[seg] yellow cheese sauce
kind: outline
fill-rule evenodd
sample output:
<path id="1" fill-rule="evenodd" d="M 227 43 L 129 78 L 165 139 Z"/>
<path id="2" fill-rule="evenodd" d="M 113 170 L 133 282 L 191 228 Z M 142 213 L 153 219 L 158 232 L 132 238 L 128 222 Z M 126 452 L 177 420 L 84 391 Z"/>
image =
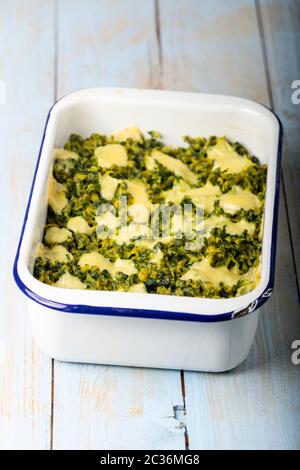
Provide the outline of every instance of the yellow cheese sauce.
<path id="1" fill-rule="evenodd" d="M 219 168 L 223 171 L 227 171 L 230 173 L 238 173 L 248 168 L 253 165 L 253 162 L 248 158 L 244 156 L 240 156 L 233 148 L 225 138 L 218 138 L 216 144 L 208 150 L 208 157 L 214 161 L 214 167 Z"/>
<path id="2" fill-rule="evenodd" d="M 66 195 L 66 190 L 65 186 L 61 184 L 56 181 L 52 174 L 50 174 L 48 181 L 48 198 L 49 204 L 56 213 L 61 213 L 63 209 L 67 206 L 68 202 Z"/>
<path id="3" fill-rule="evenodd" d="M 143 141 L 143 137 L 141 131 L 135 126 L 130 126 L 122 130 L 118 131 L 117 131 L 112 134 L 111 135 L 113 139 L 118 141 L 121 142 L 126 142 L 129 138 L 138 142 L 142 143 Z"/>
<path id="4" fill-rule="evenodd" d="M 54 245 L 53 247 L 49 248 L 41 243 L 40 243 L 37 248 L 36 253 L 36 257 L 46 258 L 50 261 L 55 262 L 68 262 L 68 261 L 72 256 L 63 245 Z"/>
<path id="5" fill-rule="evenodd" d="M 64 160 L 73 159 L 77 160 L 79 157 L 77 153 L 61 148 L 55 148 L 53 152 L 53 159 L 56 160 Z"/>
<path id="6" fill-rule="evenodd" d="M 60 288 L 110 290 L 214 298 L 234 297 L 250 291 L 259 283 L 264 204 L 267 168 L 240 143 L 230 141 L 225 137 L 185 137 L 183 147 L 166 147 L 157 131 L 146 136 L 134 125 L 107 135 L 93 134 L 86 139 L 73 134 L 63 148 L 55 148 L 53 154 L 53 167 L 48 180 L 48 202 L 49 206 L 43 239 L 36 250 L 35 277 L 43 282 Z"/>
<path id="7" fill-rule="evenodd" d="M 114 165 L 119 166 L 127 166 L 127 154 L 126 150 L 122 145 L 118 144 L 108 144 L 104 146 L 100 146 L 95 150 L 95 154 L 98 160 L 98 165 L 104 168 L 109 168 Z"/>
<path id="8" fill-rule="evenodd" d="M 94 227 L 90 227 L 85 219 L 81 216 L 77 216 L 75 217 L 71 217 L 68 222 L 67 225 L 67 229 L 74 232 L 75 233 L 80 233 L 89 235 L 90 234 L 94 231 Z"/>
<path id="9" fill-rule="evenodd" d="M 220 197 L 220 204 L 223 209 L 227 212 L 234 213 L 241 209 L 248 210 L 258 208 L 262 205 L 258 197 L 248 191 L 245 191 L 238 187 L 234 187 L 232 190 L 225 194 Z"/>
<path id="10" fill-rule="evenodd" d="M 192 172 L 188 167 L 188 166 L 181 161 L 166 154 L 158 150 L 154 150 L 151 154 L 152 159 L 158 162 L 164 166 L 176 175 L 182 178 L 189 183 L 194 184 L 197 182 L 197 175 Z M 150 162 L 150 165 L 153 169 L 153 166 Z"/>
<path id="11" fill-rule="evenodd" d="M 225 266 L 215 268 L 210 265 L 209 260 L 205 258 L 200 261 L 193 263 L 189 270 L 180 278 L 183 280 L 200 280 L 205 283 L 209 283 L 213 285 L 217 285 L 223 282 L 227 285 L 231 286 L 238 282 L 240 276 L 237 271 L 232 269 L 230 270 Z"/>
<path id="12" fill-rule="evenodd" d="M 124 260 L 118 259 L 113 263 L 102 255 L 97 252 L 90 253 L 86 253 L 81 256 L 78 262 L 79 266 L 83 268 L 97 267 L 101 271 L 107 270 L 113 277 L 117 272 L 121 272 L 127 275 L 135 274 L 137 271 L 134 264 L 131 260 Z"/>
<path id="13" fill-rule="evenodd" d="M 60 277 L 54 284 L 55 287 L 70 289 L 85 289 L 86 285 L 79 280 L 78 277 L 72 275 L 68 272 L 63 273 Z"/>
<path id="14" fill-rule="evenodd" d="M 108 174 L 106 173 L 102 176 L 101 174 L 99 179 L 101 190 L 100 190 L 102 198 L 110 202 L 113 199 L 115 192 L 119 183 L 119 180 L 112 177 Z"/>
<path id="15" fill-rule="evenodd" d="M 72 238 L 72 234 L 70 231 L 65 228 L 53 227 L 51 227 L 46 231 L 45 236 L 45 240 L 49 245 L 62 243 L 68 240 L 68 239 Z"/>

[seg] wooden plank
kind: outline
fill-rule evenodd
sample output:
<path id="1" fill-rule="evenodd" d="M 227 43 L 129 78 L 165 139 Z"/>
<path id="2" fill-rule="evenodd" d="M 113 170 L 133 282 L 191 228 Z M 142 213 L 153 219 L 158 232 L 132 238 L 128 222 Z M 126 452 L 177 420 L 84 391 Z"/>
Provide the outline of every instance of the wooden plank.
<path id="1" fill-rule="evenodd" d="M 58 27 L 58 52 L 57 63 L 58 69 L 57 78 L 59 95 L 81 88 L 100 86 L 116 87 L 121 86 L 146 88 L 156 86 L 159 67 L 157 44 L 155 33 L 155 15 L 154 0 L 145 0 L 141 3 L 137 0 L 89 0 L 88 4 L 82 0 L 76 1 L 76 9 L 72 0 L 61 0 L 59 4 Z"/>
<path id="2" fill-rule="evenodd" d="M 292 94 L 297 91 L 293 86 L 293 82 L 300 79 L 300 56 L 299 52 L 300 36 L 300 3 L 296 0 L 288 0 L 284 1 L 267 0 L 258 3 L 258 12 L 261 22 L 262 39 L 266 50 L 266 65 L 269 78 L 270 93 L 274 109 L 278 114 L 282 122 L 285 136 L 284 143 L 283 171 L 288 213 L 293 245 L 295 264 L 299 280 L 300 276 L 300 248 L 299 244 L 300 234 L 300 217 L 298 208 L 300 197 L 300 187 L 299 183 L 300 171 L 299 146 L 300 122 L 300 114 L 299 91 L 297 101 L 292 99 Z"/>
<path id="3" fill-rule="evenodd" d="M 33 342 L 27 319 L 25 298 L 16 287 L 12 278 L 12 267 L 18 241 L 43 129 L 48 110 L 53 101 L 53 64 L 54 58 L 53 41 L 54 9 L 52 0 L 44 1 L 42 10 L 34 0 L 14 1 L 1 0 L 0 5 L 0 54 L 1 58 L 0 79 L 6 84 L 6 98 L 0 105 L 1 172 L 0 177 L 1 198 L 0 203 L 2 229 L 0 233 L 0 256 L 1 260 L 0 281 L 0 449 L 46 449 L 50 446 L 51 374 L 51 361 L 39 352 Z"/>
<path id="4" fill-rule="evenodd" d="M 263 66 L 261 51 L 257 52 L 259 45 L 259 38 L 253 2 L 246 0 L 233 1 L 214 0 L 206 4 L 197 0 L 181 0 L 174 2 L 170 0 L 160 1 L 160 25 L 163 61 L 163 77 L 162 84 L 164 88 L 207 93 L 232 94 L 264 102 L 266 97 L 266 84 L 262 83 L 257 69 Z M 256 67 L 250 67 L 249 64 L 255 64 L 258 59 Z"/>
<path id="5" fill-rule="evenodd" d="M 55 362 L 54 389 L 53 448 L 58 449 L 70 448 L 79 449 L 184 449 L 184 428 L 178 429 L 178 420 L 173 419 L 173 406 L 183 405 L 179 372 L 86 365 Z M 59 3 L 58 44 L 58 96 L 75 89 L 90 86 L 124 86 L 149 87 L 157 85 L 159 74 L 159 65 L 157 42 L 155 32 L 155 10 L 153 1 L 88 1 L 77 1 L 75 11 L 73 2 L 67 0 Z"/>
<path id="6" fill-rule="evenodd" d="M 300 441 L 299 428 L 299 375 L 296 368 L 291 362 L 291 343 L 299 334 L 300 323 L 297 293 L 285 206 L 281 204 L 279 221 L 276 289 L 271 300 L 267 303 L 261 316 L 258 333 L 255 344 L 247 361 L 235 371 L 218 375 L 188 372 L 184 374 L 185 379 L 187 418 L 187 430 L 191 449 L 244 448 L 296 448 Z M 163 66 L 163 87 L 240 95 L 269 104 L 267 82 L 264 70 L 263 57 L 254 2 L 250 1 L 229 2 L 213 1 L 208 3 L 191 0 L 180 1 L 164 0 L 160 5 L 160 24 Z"/>

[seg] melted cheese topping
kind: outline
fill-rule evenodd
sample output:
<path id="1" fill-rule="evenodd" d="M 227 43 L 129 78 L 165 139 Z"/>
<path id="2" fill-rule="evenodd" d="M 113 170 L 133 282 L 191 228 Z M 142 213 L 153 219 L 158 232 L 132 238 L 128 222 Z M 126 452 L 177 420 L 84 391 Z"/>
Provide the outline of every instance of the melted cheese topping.
<path id="1" fill-rule="evenodd" d="M 149 213 L 151 208 L 151 202 L 148 195 L 146 186 L 142 182 L 126 180 L 128 192 L 130 193 L 133 198 L 133 204 L 129 207 L 128 211 L 129 215 L 133 218 L 134 222 L 138 224 L 147 222 L 149 217 Z"/>
<path id="2" fill-rule="evenodd" d="M 128 213 L 132 218 L 135 224 L 143 224 L 147 222 L 149 217 L 149 208 L 146 206 L 142 204 L 131 204 L 128 209 Z"/>
<path id="3" fill-rule="evenodd" d="M 129 126 L 129 127 L 124 129 L 120 131 L 117 131 L 110 135 L 114 138 L 114 140 L 121 142 L 125 141 L 130 138 L 140 143 L 143 142 L 143 137 L 141 131 L 137 127 L 133 126 Z"/>
<path id="4" fill-rule="evenodd" d="M 191 188 L 185 181 L 181 180 L 178 182 L 176 182 L 171 190 L 165 191 L 162 194 L 166 202 L 168 203 L 170 202 L 176 204 L 180 204 L 186 195 Z"/>
<path id="5" fill-rule="evenodd" d="M 198 206 L 203 206 L 204 210 L 211 211 L 213 210 L 215 200 L 220 196 L 221 192 L 218 186 L 215 186 L 208 182 L 203 187 L 199 188 L 192 189 L 186 192 L 187 197 L 190 197 L 193 203 Z"/>
<path id="6" fill-rule="evenodd" d="M 253 163 L 250 159 L 245 156 L 240 156 L 227 141 L 225 138 L 217 138 L 217 144 L 209 149 L 207 153 L 208 158 L 212 159 L 215 163 L 214 168 L 219 168 L 223 171 L 227 169 L 229 173 L 238 173 L 244 170 L 253 165 Z"/>
<path id="7" fill-rule="evenodd" d="M 205 258 L 200 261 L 195 262 L 185 274 L 180 278 L 185 281 L 192 280 L 199 281 L 199 280 L 205 284 L 211 284 L 213 287 L 218 288 L 222 282 L 225 285 L 231 286 L 236 285 L 238 281 L 242 280 L 243 284 L 240 290 L 240 294 L 247 292 L 257 286 L 260 280 L 260 267 L 253 267 L 244 275 L 239 274 L 238 269 L 235 267 L 229 270 L 226 266 L 222 266 L 214 268 L 210 265 L 208 260 Z"/>
<path id="8" fill-rule="evenodd" d="M 56 245 L 51 248 L 49 248 L 40 243 L 37 248 L 36 255 L 38 257 L 46 258 L 50 261 L 55 262 L 67 262 L 68 260 L 73 258 L 72 256 L 63 245 Z"/>
<path id="9" fill-rule="evenodd" d="M 144 162 L 147 170 L 152 171 L 156 168 L 155 159 L 151 156 L 147 154 L 144 157 Z"/>
<path id="10" fill-rule="evenodd" d="M 224 211 L 230 213 L 234 213 L 241 209 L 248 210 L 261 207 L 261 202 L 256 195 L 248 191 L 243 190 L 239 187 L 235 186 L 232 190 L 227 193 L 223 194 L 220 198 L 220 204 Z"/>
<path id="11" fill-rule="evenodd" d="M 259 266 L 250 268 L 248 272 L 242 276 L 243 284 L 243 285 L 239 290 L 240 295 L 241 295 L 248 292 L 258 286 L 259 283 L 261 278 L 260 271 L 261 273 L 261 263 Z"/>
<path id="12" fill-rule="evenodd" d="M 78 216 L 70 218 L 67 224 L 67 228 L 75 233 L 78 233 L 90 235 L 95 229 L 94 227 L 90 227 L 85 219 L 81 216 Z"/>
<path id="13" fill-rule="evenodd" d="M 135 223 L 147 223 L 149 216 L 149 212 L 151 208 L 151 202 L 148 195 L 146 185 L 141 182 L 137 181 L 126 180 L 116 179 L 107 174 L 103 175 L 105 176 L 100 176 L 101 194 L 102 197 L 107 200 L 112 200 L 114 196 L 118 184 L 124 181 L 126 182 L 128 191 L 133 198 L 134 203 L 129 206 L 128 211 L 129 214 L 133 219 Z M 103 222 L 103 216 L 96 218 L 98 224 Z M 111 220 L 115 228 L 117 225 L 113 223 L 112 218 Z"/>
<path id="14" fill-rule="evenodd" d="M 135 246 L 137 246 L 149 249 L 150 250 L 152 250 L 157 243 L 161 241 L 161 240 L 162 239 L 158 240 L 140 239 L 135 241 Z"/>
<path id="15" fill-rule="evenodd" d="M 142 183 L 143 182 L 126 180 L 128 191 L 132 196 L 135 204 L 142 204 L 146 206 L 152 205 L 151 204 L 147 191 L 147 187 Z"/>
<path id="16" fill-rule="evenodd" d="M 191 184 L 196 184 L 198 179 L 197 175 L 190 170 L 187 165 L 178 159 L 172 157 L 158 150 L 153 150 L 150 156 L 168 169 L 168 170 L 172 172 L 176 175 L 182 178 Z"/>
<path id="17" fill-rule="evenodd" d="M 61 213 L 64 208 L 65 208 L 68 202 L 66 195 L 66 190 L 65 186 L 57 182 L 56 180 L 51 173 L 49 176 L 48 183 L 48 202 L 49 204 L 52 208 L 55 213 Z"/>
<path id="18" fill-rule="evenodd" d="M 223 194 L 218 186 L 214 186 L 209 182 L 202 187 L 198 188 L 191 188 L 185 184 L 175 184 L 173 189 L 164 192 L 163 195 L 165 198 L 166 202 L 170 202 L 176 204 L 180 204 L 185 197 L 190 198 L 195 205 L 199 206 L 203 206 L 203 208 L 209 212 L 213 211 L 214 207 L 214 202 L 219 199 L 221 207 L 225 210 L 225 212 L 233 213 L 241 209 L 247 210 L 256 208 L 261 206 L 261 202 L 256 195 L 244 190 L 237 186 L 227 193 Z"/>
<path id="19" fill-rule="evenodd" d="M 206 236 L 208 236 L 211 230 L 216 227 L 220 228 L 225 226 L 226 232 L 232 235 L 238 235 L 242 234 L 246 229 L 251 236 L 254 232 L 255 228 L 255 224 L 247 221 L 243 219 L 237 222 L 232 221 L 226 217 L 214 215 L 212 215 L 209 217 L 204 219 L 204 231 Z"/>
<path id="20" fill-rule="evenodd" d="M 133 261 L 131 260 L 129 260 L 117 259 L 113 264 L 114 273 L 121 272 L 127 275 L 130 275 L 138 273 Z"/>
<path id="21" fill-rule="evenodd" d="M 180 213 L 176 213 L 172 214 L 171 221 L 171 232 L 172 234 L 176 234 L 178 232 L 184 232 L 188 231 L 189 222 L 189 217 L 184 217 L 183 213 L 179 212 Z"/>
<path id="22" fill-rule="evenodd" d="M 81 268 L 85 267 L 86 266 L 91 267 L 93 266 L 98 268 L 102 271 L 107 269 L 110 273 L 112 268 L 112 264 L 110 260 L 106 258 L 102 255 L 96 252 L 91 252 L 93 253 L 86 253 L 81 256 L 78 263 Z"/>
<path id="23" fill-rule="evenodd" d="M 55 287 L 71 289 L 84 289 L 87 287 L 86 284 L 82 283 L 77 277 L 70 274 L 70 273 L 67 272 L 62 275 L 54 285 Z"/>
<path id="24" fill-rule="evenodd" d="M 113 198 L 118 185 L 121 181 L 117 179 L 112 177 L 108 174 L 107 173 L 102 176 L 100 175 L 99 179 L 101 190 L 100 192 L 102 197 L 106 200 L 111 201 Z"/>
<path id="25" fill-rule="evenodd" d="M 108 211 L 103 214 L 99 216 L 96 216 L 95 219 L 98 226 L 99 226 L 103 225 L 107 227 L 111 230 L 115 230 L 119 225 L 119 218 L 114 214 L 110 211 Z"/>
<path id="26" fill-rule="evenodd" d="M 106 144 L 108 145 L 98 147 L 95 151 L 95 156 L 97 157 L 99 166 L 103 168 L 109 168 L 115 165 L 122 167 L 128 166 L 127 165 L 128 160 L 127 156 L 127 152 L 123 145 L 117 144 Z"/>
<path id="27" fill-rule="evenodd" d="M 150 258 L 150 263 L 158 264 L 162 261 L 163 257 L 164 256 L 162 251 L 158 249 L 159 250 L 154 251 L 154 252 Z"/>
<path id="28" fill-rule="evenodd" d="M 100 271 L 106 270 L 114 277 L 117 272 L 121 272 L 127 275 L 137 274 L 137 270 L 132 260 L 126 260 L 118 259 L 114 262 L 112 262 L 106 258 L 102 255 L 96 252 L 89 253 L 83 254 L 80 258 L 78 263 L 81 268 L 83 268 L 87 266 L 91 267 L 93 266 L 99 268 Z"/>
<path id="29" fill-rule="evenodd" d="M 191 188 L 187 184 L 183 182 L 174 185 L 173 189 L 164 192 L 163 195 L 167 201 L 176 204 L 180 204 L 185 197 L 190 198 L 195 205 L 199 206 L 203 206 L 204 209 L 208 211 L 212 211 L 214 207 L 214 203 L 217 198 L 222 194 L 219 187 L 215 186 L 208 182 L 203 187 L 197 188 Z"/>
<path id="30" fill-rule="evenodd" d="M 117 244 L 122 245 L 123 243 L 128 244 L 134 239 L 141 238 L 150 238 L 150 229 L 148 225 L 142 224 L 137 224 L 133 222 L 129 224 L 127 225 L 129 226 L 123 226 L 119 229 L 119 233 L 116 235 L 112 235 L 111 238 L 116 241 Z"/>
<path id="31" fill-rule="evenodd" d="M 203 242 L 203 237 L 208 237 L 214 227 L 225 227 L 226 232 L 233 235 L 241 235 L 246 229 L 250 236 L 254 234 L 256 224 L 248 222 L 244 219 L 234 222 L 224 215 L 217 215 L 213 212 L 215 200 L 226 213 L 233 214 L 241 209 L 248 210 L 261 207 L 262 203 L 256 195 L 237 186 L 224 195 L 219 187 L 207 182 L 203 187 L 199 187 L 198 176 L 182 161 L 165 153 L 158 148 L 145 155 L 146 149 L 140 146 L 147 170 L 154 171 L 160 164 L 180 179 L 175 182 L 172 189 L 163 192 L 164 204 L 181 204 L 185 198 L 189 199 L 197 206 L 212 214 L 205 219 L 198 220 L 199 214 L 191 221 L 189 217 L 183 218 L 183 214 L 176 211 L 172 213 L 170 232 L 166 229 L 163 237 L 155 239 L 155 228 L 149 224 L 150 214 L 159 209 L 159 205 L 151 203 L 148 192 L 149 185 L 137 180 L 117 179 L 102 170 L 103 175 L 99 174 L 99 180 L 101 197 L 107 201 L 113 201 L 119 183 L 126 182 L 128 193 L 132 196 L 133 202 L 128 208 L 128 213 L 132 220 L 128 226 L 120 226 L 120 221 L 115 212 L 108 211 L 94 218 L 100 230 L 96 232 L 100 240 L 103 234 L 120 245 L 133 243 L 136 247 L 143 247 L 152 251 L 147 267 L 155 271 L 163 267 L 164 247 L 158 243 L 168 244 L 184 232 L 186 239 L 185 249 L 200 250 Z M 249 291 L 249 287 L 254 288 L 260 280 L 259 268 L 254 267 L 242 276 L 236 267 L 230 270 L 225 266 L 211 267 L 209 251 L 207 257 L 193 263 L 185 274 L 181 276 L 181 281 L 195 280 L 218 288 L 221 283 L 227 286 L 232 286 L 242 279 L 241 293 Z M 69 218 L 67 228 L 49 227 L 45 234 L 45 240 L 52 248 L 39 244 L 36 255 L 54 262 L 68 262 L 73 258 L 64 246 L 60 245 L 72 237 L 72 232 L 91 235 L 97 227 L 90 227 L 87 221 L 81 216 Z M 141 131 L 135 125 L 111 134 L 109 144 L 100 146 L 94 151 L 100 168 L 109 169 L 114 166 L 125 167 L 129 164 L 126 147 L 116 142 L 125 142 L 128 138 L 142 144 L 143 138 Z M 217 144 L 207 149 L 207 158 L 214 162 L 214 167 L 232 174 L 240 173 L 254 164 L 247 156 L 240 156 L 224 137 L 217 139 Z M 96 252 L 81 254 L 78 265 L 84 270 L 94 267 L 108 271 L 114 279 L 119 272 L 130 275 L 139 273 L 132 260 L 117 259 L 114 263 L 101 254 Z M 67 205 L 67 188 L 58 182 L 51 173 L 48 184 L 49 204 L 56 214 L 60 214 Z M 63 288 L 83 289 L 91 284 L 87 277 L 86 284 L 66 271 L 54 285 Z M 81 154 L 61 148 L 55 148 L 53 152 L 53 160 L 78 160 Z M 147 292 L 146 285 L 142 282 L 129 287 L 129 292 Z M 128 288 L 120 283 L 119 289 L 124 291 Z M 164 230 L 167 224 L 165 222 L 159 227 Z M 190 256 L 190 262 L 198 258 Z"/>
<path id="32" fill-rule="evenodd" d="M 45 241 L 49 244 L 57 244 L 65 242 L 67 240 L 72 237 L 72 233 L 68 230 L 66 228 L 50 227 L 47 231 L 45 235 Z"/>
<path id="33" fill-rule="evenodd" d="M 62 160 L 73 159 L 77 160 L 79 156 L 78 155 L 78 154 L 72 151 L 66 150 L 62 148 L 54 148 L 53 153 L 53 158 L 56 160 Z"/>

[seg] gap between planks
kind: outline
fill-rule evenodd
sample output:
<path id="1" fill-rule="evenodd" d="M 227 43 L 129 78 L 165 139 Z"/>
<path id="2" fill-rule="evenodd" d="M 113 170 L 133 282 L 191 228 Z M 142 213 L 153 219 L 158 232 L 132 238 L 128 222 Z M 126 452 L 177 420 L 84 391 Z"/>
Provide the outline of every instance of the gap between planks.
<path id="1" fill-rule="evenodd" d="M 187 414 L 186 401 L 186 392 L 185 383 L 184 370 L 181 370 L 180 372 L 181 384 L 182 396 L 183 404 L 183 408 L 184 416 L 186 419 Z M 189 450 L 189 440 L 188 427 L 186 423 L 185 425 L 185 430 L 184 434 L 185 444 L 185 449 L 188 450 Z"/>
<path id="2" fill-rule="evenodd" d="M 159 0 L 154 0 L 155 20 L 155 32 L 158 51 L 159 65 L 159 84 L 161 84 L 161 78 L 163 74 L 163 53 L 162 49 L 161 30 L 160 11 L 160 7 Z"/>

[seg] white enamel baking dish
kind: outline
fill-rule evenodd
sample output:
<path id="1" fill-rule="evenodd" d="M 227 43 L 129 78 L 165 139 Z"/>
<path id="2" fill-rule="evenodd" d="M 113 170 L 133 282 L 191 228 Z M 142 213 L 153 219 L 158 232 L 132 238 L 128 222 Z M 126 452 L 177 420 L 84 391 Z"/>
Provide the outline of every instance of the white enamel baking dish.
<path id="1" fill-rule="evenodd" d="M 247 356 L 255 335 L 260 307 L 270 295 L 273 288 L 281 151 L 281 126 L 276 116 L 266 108 L 254 102 L 236 97 L 177 92 L 131 89 L 113 89 L 99 88 L 79 91 L 62 98 L 50 109 L 43 137 L 14 266 L 14 276 L 19 287 L 28 297 L 29 314 L 34 336 L 39 347 L 48 355 L 59 360 L 121 365 L 213 371 L 222 371 L 230 369 L 241 363 Z M 181 137 L 187 134 L 193 136 L 225 135 L 230 139 L 239 141 L 263 162 L 268 163 L 268 171 L 262 257 L 261 282 L 252 292 L 236 298 L 219 300 L 147 294 L 61 289 L 43 284 L 32 276 L 34 260 L 32 256 L 36 246 L 41 240 L 47 207 L 46 184 L 54 146 L 62 146 L 72 132 L 87 136 L 94 132 L 108 133 L 126 127 L 135 123 L 142 131 L 159 130 L 167 144 L 182 144 Z"/>

